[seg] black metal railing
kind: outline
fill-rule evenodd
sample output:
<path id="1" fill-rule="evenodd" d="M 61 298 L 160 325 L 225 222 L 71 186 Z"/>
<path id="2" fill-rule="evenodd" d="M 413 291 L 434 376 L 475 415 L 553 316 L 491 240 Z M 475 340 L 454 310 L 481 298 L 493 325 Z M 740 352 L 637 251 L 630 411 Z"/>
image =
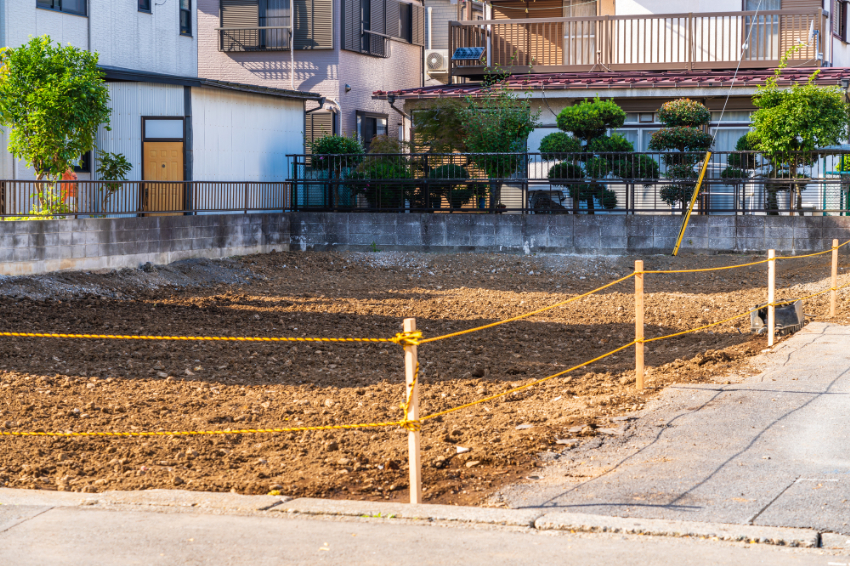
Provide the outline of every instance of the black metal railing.
<path id="1" fill-rule="evenodd" d="M 56 219 L 91 217 L 153 216 L 175 214 L 239 213 L 285 211 L 290 209 L 291 186 L 286 182 L 228 182 L 206 181 L 166 182 L 155 181 L 62 181 L 58 182 L 40 181 L 0 180 L 0 217 L 7 220 Z"/>
<path id="2" fill-rule="evenodd" d="M 219 35 L 219 50 L 225 52 L 277 51 L 290 49 L 291 41 L 291 35 L 289 17 L 260 17 L 258 25 L 251 27 L 227 27 L 217 28 Z"/>
<path id="3" fill-rule="evenodd" d="M 693 192 L 704 157 L 704 153 L 650 152 L 646 153 L 580 153 L 440 154 L 426 153 L 343 155 L 289 155 L 292 189 L 291 203 L 294 210 L 367 211 L 488 212 L 611 214 L 681 214 Z M 775 164 L 758 152 L 715 152 L 711 156 L 695 209 L 702 214 L 850 214 L 850 165 L 850 152 L 824 151 L 790 156 L 789 163 Z"/>

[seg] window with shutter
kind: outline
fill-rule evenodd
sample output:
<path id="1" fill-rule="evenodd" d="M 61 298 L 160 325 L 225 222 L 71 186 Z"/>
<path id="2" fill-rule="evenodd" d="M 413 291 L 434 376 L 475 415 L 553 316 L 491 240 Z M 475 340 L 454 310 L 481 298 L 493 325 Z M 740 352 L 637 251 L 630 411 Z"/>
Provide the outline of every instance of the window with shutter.
<path id="1" fill-rule="evenodd" d="M 322 137 L 335 134 L 335 125 L 334 114 L 330 112 L 314 112 L 306 115 L 305 149 L 308 154 L 312 153 L 311 148 L 311 144 Z"/>
<path id="2" fill-rule="evenodd" d="M 415 5 L 411 5 L 411 42 L 416 45 L 421 46 L 425 46 L 425 9 L 423 6 Z"/>
<path id="3" fill-rule="evenodd" d="M 362 23 L 361 14 L 361 0 L 343 0 L 343 49 L 351 51 L 362 52 L 362 42 L 361 27 Z"/>
<path id="4" fill-rule="evenodd" d="M 386 19 L 387 0 L 370 0 L 370 14 L 369 25 L 365 28 L 371 31 L 386 35 L 387 30 Z M 369 49 L 369 53 L 376 56 L 384 57 L 389 56 L 387 52 L 388 48 L 386 38 L 379 35 L 368 34 L 370 38 Z"/>
<path id="5" fill-rule="evenodd" d="M 333 0 L 294 0 L 295 19 L 294 24 L 294 44 L 296 50 L 310 50 L 333 49 Z"/>
<path id="6" fill-rule="evenodd" d="M 386 34 L 395 38 L 400 38 L 400 3 L 396 0 L 385 0 L 386 10 Z"/>

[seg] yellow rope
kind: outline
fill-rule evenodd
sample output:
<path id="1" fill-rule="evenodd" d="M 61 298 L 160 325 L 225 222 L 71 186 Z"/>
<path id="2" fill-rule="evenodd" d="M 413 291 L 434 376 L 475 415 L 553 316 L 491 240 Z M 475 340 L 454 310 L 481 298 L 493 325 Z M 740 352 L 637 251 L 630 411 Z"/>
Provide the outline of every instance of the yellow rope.
<path id="1" fill-rule="evenodd" d="M 558 373 L 537 380 L 525 385 L 510 389 L 502 393 L 497 394 L 452 408 L 422 417 L 420 420 L 425 421 L 473 406 L 482 403 L 490 401 L 537 385 L 553 378 L 569 373 L 619 352 L 634 345 L 637 342 L 633 341 L 629 343 L 595 358 Z"/>
<path id="2" fill-rule="evenodd" d="M 628 275 L 588 292 L 557 303 L 525 314 L 466 330 L 422 340 L 418 344 L 423 344 L 455 337 L 487 329 L 507 323 L 530 317 L 564 305 L 578 300 L 596 293 L 633 277 L 636 274 L 632 273 Z"/>
<path id="3" fill-rule="evenodd" d="M 44 333 L 0 332 L 0 337 L 28 337 L 51 338 L 86 339 L 135 340 L 197 341 L 221 341 L 244 342 L 355 342 L 378 343 L 393 343 L 401 345 L 417 345 L 422 336 L 421 332 L 399 333 L 392 338 L 326 338 L 306 337 L 302 338 L 292 337 L 221 337 L 199 336 L 156 336 L 134 335 L 106 335 L 84 334 Z"/>
<path id="4" fill-rule="evenodd" d="M 714 268 L 705 268 L 681 270 L 646 270 L 642 273 L 651 274 L 664 274 L 687 273 L 703 272 L 723 270 L 742 268 L 766 263 L 772 261 L 768 259 L 737 265 L 716 267 Z"/>
<path id="5" fill-rule="evenodd" d="M 342 425 L 334 425 L 303 427 L 261 429 L 249 429 L 214 431 L 198 431 L 154 432 L 150 431 L 136 432 L 0 432 L 0 436 L 35 436 L 58 437 L 134 437 L 157 436 L 182 436 L 215 435 L 252 434 L 336 430 L 342 430 L 364 428 L 374 428 L 394 426 L 404 426 L 405 421 Z"/>
<path id="6" fill-rule="evenodd" d="M 408 412 L 413 399 L 415 389 L 419 375 L 419 364 L 417 360 L 414 374 L 414 378 L 412 382 L 407 396 L 407 400 L 399 404 L 403 412 L 403 420 L 399 422 L 401 426 L 410 432 L 418 432 L 421 428 L 421 420 L 408 420 Z"/>

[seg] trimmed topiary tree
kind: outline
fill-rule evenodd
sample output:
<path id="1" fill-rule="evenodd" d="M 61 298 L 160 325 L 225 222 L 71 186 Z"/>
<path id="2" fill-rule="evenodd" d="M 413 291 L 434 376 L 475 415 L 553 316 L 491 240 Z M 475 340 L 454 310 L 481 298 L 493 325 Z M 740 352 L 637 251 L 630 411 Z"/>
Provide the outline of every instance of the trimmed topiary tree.
<path id="1" fill-rule="evenodd" d="M 579 203 L 585 202 L 589 214 L 593 214 L 598 203 L 603 209 L 614 209 L 617 205 L 617 194 L 598 181 L 612 177 L 629 178 L 638 173 L 644 178 L 658 177 L 658 164 L 650 158 L 636 160 L 612 154 L 629 153 L 634 151 L 633 144 L 619 134 L 606 135 L 609 130 L 624 126 L 626 114 L 615 102 L 597 97 L 563 109 L 557 118 L 558 127 L 563 131 L 550 134 L 541 139 L 540 150 L 544 160 L 562 160 L 550 168 L 548 176 L 553 185 L 566 187 L 574 204 L 574 212 L 578 213 Z"/>
<path id="2" fill-rule="evenodd" d="M 680 99 L 664 103 L 658 113 L 658 118 L 665 126 L 652 135 L 648 148 L 655 151 L 672 151 L 662 157 L 668 168 L 663 176 L 674 181 L 660 190 L 661 199 L 672 206 L 681 203 L 684 215 L 687 209 L 686 203 L 692 198 L 698 176 L 695 166 L 703 161 L 705 152 L 709 150 L 713 144 L 712 136 L 704 130 L 710 120 L 710 112 L 701 103 L 688 99 Z"/>

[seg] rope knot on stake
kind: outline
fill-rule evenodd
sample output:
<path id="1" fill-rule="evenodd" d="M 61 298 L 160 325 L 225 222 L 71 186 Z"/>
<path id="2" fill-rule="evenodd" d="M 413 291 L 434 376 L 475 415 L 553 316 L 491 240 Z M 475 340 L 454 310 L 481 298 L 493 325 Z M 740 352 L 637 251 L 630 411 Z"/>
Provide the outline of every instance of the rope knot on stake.
<path id="1" fill-rule="evenodd" d="M 418 346 L 423 336 L 420 331 L 409 332 L 397 333 L 390 341 L 402 346 Z"/>

